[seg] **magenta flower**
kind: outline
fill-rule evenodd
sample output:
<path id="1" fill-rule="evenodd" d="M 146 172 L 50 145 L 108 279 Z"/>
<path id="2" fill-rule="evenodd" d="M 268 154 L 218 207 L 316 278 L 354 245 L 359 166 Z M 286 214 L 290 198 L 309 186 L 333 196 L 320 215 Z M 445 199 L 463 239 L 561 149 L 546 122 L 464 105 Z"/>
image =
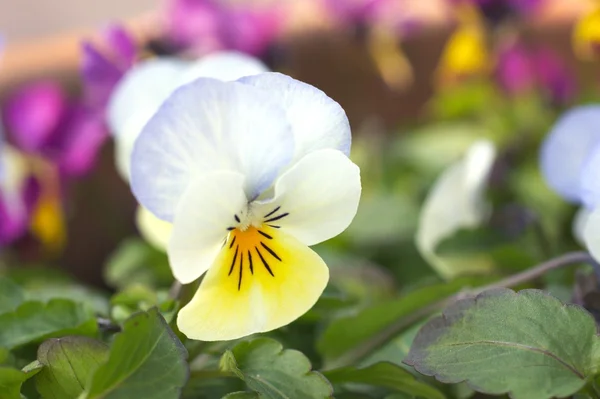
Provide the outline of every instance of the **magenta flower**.
<path id="1" fill-rule="evenodd" d="M 525 47 L 518 42 L 505 48 L 501 49 L 498 55 L 498 61 L 496 71 L 496 76 L 499 83 L 509 94 L 514 95 L 530 90 L 535 86 L 535 72 L 531 57 Z"/>
<path id="2" fill-rule="evenodd" d="M 132 37 L 120 26 L 113 25 L 106 28 L 102 35 L 107 48 L 107 52 L 102 52 L 89 42 L 82 43 L 82 62 L 81 69 L 84 91 L 84 102 L 89 106 L 96 108 L 104 108 L 113 89 L 126 71 L 135 63 L 137 56 L 137 51 L 135 43 Z"/>
<path id="3" fill-rule="evenodd" d="M 517 95 L 537 87 L 545 90 L 550 98 L 560 103 L 568 102 L 576 94 L 576 83 L 573 75 L 567 66 L 554 51 L 548 48 L 536 48 L 528 49 L 520 43 L 515 43 L 501 50 L 498 56 L 496 75 L 498 82 L 503 89 L 511 95 Z"/>
<path id="4" fill-rule="evenodd" d="M 559 102 L 563 103 L 572 99 L 576 93 L 577 89 L 576 82 L 574 75 L 562 59 L 550 48 L 540 48 L 535 52 L 534 61 L 535 68 L 541 87 L 546 88 L 551 98 Z"/>
<path id="5" fill-rule="evenodd" d="M 107 51 L 102 53 L 90 43 L 83 43 L 82 81 L 83 85 L 81 98 L 70 99 L 57 83 L 50 81 L 43 81 L 26 84 L 8 97 L 2 108 L 2 115 L 9 135 L 18 148 L 27 153 L 40 155 L 57 165 L 62 175 L 70 176 L 80 176 L 90 171 L 94 166 L 98 152 L 108 135 L 104 122 L 106 105 L 111 92 L 121 77 L 136 59 L 135 44 L 123 29 L 109 26 L 104 35 Z"/>
<path id="6" fill-rule="evenodd" d="M 168 40 L 177 47 L 191 50 L 196 53 L 203 54 L 218 50 L 231 49 L 254 55 L 259 55 L 263 54 L 280 33 L 283 26 L 285 5 L 276 1 L 271 5 L 263 5 L 227 4 L 214 0 L 169 0 L 166 10 L 165 31 Z"/>

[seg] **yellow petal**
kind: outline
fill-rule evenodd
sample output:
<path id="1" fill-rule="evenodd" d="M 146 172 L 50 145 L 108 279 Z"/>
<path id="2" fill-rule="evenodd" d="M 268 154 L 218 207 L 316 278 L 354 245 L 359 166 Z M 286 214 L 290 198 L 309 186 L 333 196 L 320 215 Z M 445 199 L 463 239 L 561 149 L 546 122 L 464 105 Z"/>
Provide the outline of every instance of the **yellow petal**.
<path id="1" fill-rule="evenodd" d="M 484 30 L 477 24 L 465 24 L 452 34 L 443 51 L 437 71 L 439 79 L 443 82 L 466 76 L 471 76 L 486 73 L 490 67 L 490 58 L 487 49 Z"/>
<path id="2" fill-rule="evenodd" d="M 64 221 L 64 216 L 60 197 L 43 192 L 34 211 L 31 224 L 31 231 L 42 243 L 45 248 L 54 253 L 59 252 L 64 246 L 66 242 L 66 229 Z"/>
<path id="3" fill-rule="evenodd" d="M 379 29 L 375 28 L 370 33 L 368 47 L 371 56 L 384 82 L 393 90 L 402 90 L 410 86 L 413 80 L 413 73 L 411 64 L 401 48 L 398 38 L 394 33 L 388 29 L 382 28 Z"/>
<path id="4" fill-rule="evenodd" d="M 573 33 L 573 43 L 576 53 L 581 57 L 585 59 L 590 59 L 597 55 L 600 44 L 600 8 L 596 8 L 591 12 L 583 16 L 576 24 Z"/>
<path id="5" fill-rule="evenodd" d="M 206 341 L 231 340 L 255 333 L 268 331 L 287 325 L 309 310 L 315 303 L 327 285 L 329 273 L 324 261 L 312 250 L 291 236 L 277 229 L 264 225 L 258 228 L 251 226 L 245 231 L 235 230 L 231 231 L 221 251 L 206 275 L 199 289 L 190 303 L 181 310 L 178 317 L 178 328 L 189 338 Z"/>
<path id="6" fill-rule="evenodd" d="M 162 220 L 158 218 L 148 210 L 141 206 L 139 206 L 136 215 L 136 225 L 142 237 L 149 243 L 156 248 L 162 251 L 166 251 L 170 238 L 172 234 L 173 226 L 171 223 Z"/>

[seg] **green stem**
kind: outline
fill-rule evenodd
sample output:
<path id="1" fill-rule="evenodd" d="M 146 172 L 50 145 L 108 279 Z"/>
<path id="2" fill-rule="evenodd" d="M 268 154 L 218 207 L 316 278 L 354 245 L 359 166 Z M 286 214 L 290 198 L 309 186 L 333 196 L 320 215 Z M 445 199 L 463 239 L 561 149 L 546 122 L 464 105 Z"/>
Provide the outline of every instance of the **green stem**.
<path id="1" fill-rule="evenodd" d="M 407 316 L 400 319 L 349 352 L 329 363 L 327 369 L 332 369 L 355 364 L 399 334 L 401 332 L 413 324 L 435 313 L 440 311 L 452 303 L 468 296 L 474 296 L 484 291 L 493 289 L 514 287 L 538 278 L 550 271 L 573 264 L 584 263 L 589 263 L 594 261 L 588 252 L 578 251 L 565 254 L 542 263 L 520 273 L 508 277 L 492 284 L 471 290 L 461 292 L 417 310 Z"/>

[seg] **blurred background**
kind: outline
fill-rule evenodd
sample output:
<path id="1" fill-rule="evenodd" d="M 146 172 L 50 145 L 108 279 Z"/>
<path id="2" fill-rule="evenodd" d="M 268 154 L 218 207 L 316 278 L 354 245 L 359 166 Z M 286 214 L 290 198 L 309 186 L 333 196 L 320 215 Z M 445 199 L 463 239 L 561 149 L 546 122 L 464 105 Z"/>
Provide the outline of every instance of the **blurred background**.
<path id="1" fill-rule="evenodd" d="M 258 57 L 270 67 L 318 87 L 341 104 L 348 114 L 354 133 L 353 158 L 361 165 L 365 192 L 357 220 L 347 232 L 320 250 L 335 265 L 377 265 L 376 284 L 402 284 L 432 277 L 433 273 L 413 244 L 420 207 L 435 177 L 477 138 L 490 138 L 501 148 L 492 179 L 492 192 L 498 213 L 491 221 L 505 235 L 495 249 L 517 242 L 541 223 L 545 243 L 532 245 L 521 251 L 490 251 L 490 246 L 478 249 L 501 263 L 510 257 L 512 268 L 524 268 L 552 253 L 574 246 L 569 227 L 574 211 L 546 188 L 537 170 L 537 147 L 559 112 L 576 103 L 595 101 L 598 97 L 600 35 L 597 3 L 591 0 L 315 0 L 140 0 L 88 2 L 73 0 L 0 0 L 0 31 L 4 44 L 0 67 L 0 103 L 7 142 L 25 156 L 27 166 L 38 183 L 36 199 L 30 204 L 26 226 L 8 236 L 1 255 L 5 264 L 33 267 L 43 264 L 61 270 L 92 285 L 105 286 L 104 265 L 137 256 L 135 262 L 149 262 L 162 251 L 145 248 L 143 253 L 132 250 L 131 240 L 139 240 L 135 220 L 136 204 L 127 184 L 116 172 L 113 140 L 109 135 L 95 134 L 91 148 L 76 149 L 73 159 L 86 152 L 85 166 L 70 171 L 54 156 L 79 140 L 79 130 L 57 121 L 56 89 L 69 105 L 82 99 L 87 111 L 90 76 L 97 76 L 98 53 L 113 61 L 111 42 L 106 33 L 109 26 L 121 25 L 136 45 L 136 60 L 166 55 L 192 59 L 221 49 L 234 49 Z M 75 129 L 67 138 L 46 148 L 29 138 L 49 135 L 52 129 Z M 27 97 L 42 85 L 43 96 Z"/>

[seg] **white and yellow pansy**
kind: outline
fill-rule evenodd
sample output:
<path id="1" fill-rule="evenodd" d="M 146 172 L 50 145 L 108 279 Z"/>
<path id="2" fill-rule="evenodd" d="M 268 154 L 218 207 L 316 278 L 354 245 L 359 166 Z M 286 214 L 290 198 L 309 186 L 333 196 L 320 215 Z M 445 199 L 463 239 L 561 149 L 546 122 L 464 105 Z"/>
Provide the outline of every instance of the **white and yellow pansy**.
<path id="1" fill-rule="evenodd" d="M 129 181 L 131 155 L 135 141 L 141 132 L 142 128 L 165 100 L 175 89 L 200 77 L 214 78 L 225 81 L 231 81 L 246 76 L 267 72 L 268 68 L 259 60 L 246 54 L 233 51 L 222 51 L 205 56 L 193 62 L 171 57 L 163 57 L 146 60 L 139 63 L 126 73 L 113 92 L 108 107 L 108 123 L 115 140 L 115 153 L 117 169 L 125 180 Z M 144 207 L 138 207 L 136 223 L 142 237 L 148 242 L 159 249 L 165 250 L 172 231 L 171 223 L 158 219 Z"/>
<path id="2" fill-rule="evenodd" d="M 201 78 L 177 89 L 150 120 L 135 143 L 131 166 L 131 187 L 139 202 L 157 217 L 174 225 L 168 248 L 169 261 L 175 277 L 185 285 L 205 275 L 196 295 L 180 312 L 178 318 L 178 328 L 190 338 L 209 341 L 234 339 L 255 333 L 272 330 L 290 323 L 312 307 L 326 286 L 329 273 L 324 261 L 308 247 L 337 236 L 349 225 L 357 211 L 361 190 L 359 168 L 348 159 L 351 141 L 349 122 L 342 108 L 318 89 L 279 73 L 264 73 L 230 82 Z"/>
<path id="3" fill-rule="evenodd" d="M 484 196 L 488 181 L 496 155 L 495 145 L 487 140 L 480 140 L 471 145 L 463 158 L 448 167 L 438 178 L 430 190 L 421 210 L 416 237 L 416 245 L 421 254 L 442 277 L 449 279 L 459 274 L 474 272 L 489 268 L 491 264 L 480 259 L 476 262 L 467 262 L 463 257 L 457 261 L 439 256 L 436 252 L 436 248 L 443 240 L 448 238 L 461 229 L 468 228 L 475 228 L 485 221 L 491 210 L 489 205 Z"/>

